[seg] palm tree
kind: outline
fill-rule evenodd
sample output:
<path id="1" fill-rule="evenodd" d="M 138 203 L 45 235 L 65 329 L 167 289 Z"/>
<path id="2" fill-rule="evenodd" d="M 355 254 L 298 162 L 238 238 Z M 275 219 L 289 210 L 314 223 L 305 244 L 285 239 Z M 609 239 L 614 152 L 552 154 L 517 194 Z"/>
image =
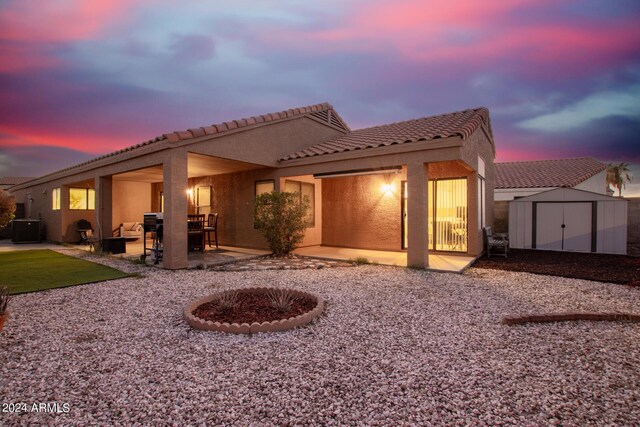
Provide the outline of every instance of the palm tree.
<path id="1" fill-rule="evenodd" d="M 626 183 L 632 180 L 630 169 L 628 167 L 629 163 L 624 163 L 615 164 L 611 163 L 607 165 L 606 176 L 606 183 L 618 189 L 619 197 L 622 197 L 622 189 L 626 187 Z"/>

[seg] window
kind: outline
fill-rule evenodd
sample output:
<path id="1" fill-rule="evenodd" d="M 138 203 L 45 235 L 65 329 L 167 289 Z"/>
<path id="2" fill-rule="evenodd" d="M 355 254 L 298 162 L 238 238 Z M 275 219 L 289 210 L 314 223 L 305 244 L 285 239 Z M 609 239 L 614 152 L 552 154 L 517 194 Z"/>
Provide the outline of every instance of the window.
<path id="1" fill-rule="evenodd" d="M 485 169 L 485 164 L 484 160 L 480 157 L 478 157 L 478 168 L 477 172 L 478 176 L 478 225 L 479 229 L 483 229 L 486 224 L 486 210 Z"/>
<path id="2" fill-rule="evenodd" d="M 59 210 L 61 209 L 60 200 L 60 188 L 54 188 L 52 191 L 52 209 L 55 210 Z"/>
<path id="3" fill-rule="evenodd" d="M 255 184 L 255 195 L 257 196 L 262 194 L 269 193 L 275 191 L 275 184 L 274 180 L 268 180 L 264 181 L 257 181 Z"/>
<path id="4" fill-rule="evenodd" d="M 197 198 L 196 200 L 197 204 L 197 213 L 207 215 L 211 212 L 211 189 L 210 185 L 205 187 L 197 187 Z"/>
<path id="5" fill-rule="evenodd" d="M 69 210 L 95 210 L 95 190 L 91 189 L 71 188 L 69 190 Z"/>
<path id="6" fill-rule="evenodd" d="M 486 199 L 485 184 L 485 180 L 482 176 L 478 176 L 478 214 L 479 216 L 478 221 L 479 229 L 483 229 L 486 224 Z"/>
<path id="7" fill-rule="evenodd" d="M 286 180 L 284 192 L 298 193 L 301 202 L 306 196 L 309 202 L 309 206 L 305 216 L 305 219 L 309 227 L 315 227 L 315 185 L 311 183 L 295 181 Z"/>

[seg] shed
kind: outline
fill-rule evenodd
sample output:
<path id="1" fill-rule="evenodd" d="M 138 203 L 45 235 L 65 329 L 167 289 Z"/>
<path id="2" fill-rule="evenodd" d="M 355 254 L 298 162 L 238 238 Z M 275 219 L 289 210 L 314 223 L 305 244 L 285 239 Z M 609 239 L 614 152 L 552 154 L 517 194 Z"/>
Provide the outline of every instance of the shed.
<path id="1" fill-rule="evenodd" d="M 572 188 L 558 188 L 529 196 L 516 199 L 509 202 L 509 230 L 510 246 L 514 248 L 623 254 L 627 253 L 627 200 Z"/>

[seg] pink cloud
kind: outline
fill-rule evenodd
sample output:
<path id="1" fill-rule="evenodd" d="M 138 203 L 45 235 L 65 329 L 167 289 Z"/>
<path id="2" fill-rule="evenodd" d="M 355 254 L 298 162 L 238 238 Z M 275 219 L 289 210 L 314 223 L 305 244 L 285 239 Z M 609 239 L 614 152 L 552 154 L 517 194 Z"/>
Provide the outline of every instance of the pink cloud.
<path id="1" fill-rule="evenodd" d="M 560 77 L 588 71 L 584 67 L 610 68 L 628 60 L 629 56 L 640 52 L 640 28 L 637 15 L 619 20 L 613 26 L 610 20 L 604 21 L 589 19 L 569 21 L 550 18 L 546 20 L 525 19 L 528 15 L 559 4 L 551 1 L 522 0 L 506 2 L 479 2 L 471 0 L 458 1 L 438 0 L 427 2 L 416 0 L 393 2 L 374 1 L 351 11 L 343 19 L 335 21 L 330 28 L 309 32 L 305 29 L 279 28 L 265 28 L 261 40 L 277 49 L 290 48 L 327 54 L 336 52 L 377 54 L 388 52 L 390 58 L 403 57 L 405 65 L 413 63 L 447 66 L 472 66 L 476 68 L 496 68 L 496 61 L 507 61 L 506 67 L 524 74 L 535 71 L 544 77 L 546 71 L 551 76 Z"/>
<path id="2" fill-rule="evenodd" d="M 3 9 L 0 13 L 0 21 L 2 25 L 0 32 L 1 38 L 5 40 L 20 41 L 61 42 L 66 41 L 83 40 L 94 36 L 113 21 L 126 18 L 126 12 L 135 2 L 124 0 L 94 0 L 90 1 L 80 0 L 47 1 L 38 3 L 36 8 L 32 2 L 20 0 L 9 0 L 3 5 Z"/>
<path id="3" fill-rule="evenodd" d="M 0 127 L 0 133 L 4 134 L 2 144 L 6 147 L 44 146 L 63 147 L 93 154 L 101 154 L 113 151 L 142 142 L 138 135 L 124 135 L 102 134 L 98 132 L 94 132 L 89 128 L 74 132 L 70 129 L 66 131 L 61 130 L 56 132 L 45 126 L 41 129 L 34 126 L 29 129 L 2 124 Z"/>

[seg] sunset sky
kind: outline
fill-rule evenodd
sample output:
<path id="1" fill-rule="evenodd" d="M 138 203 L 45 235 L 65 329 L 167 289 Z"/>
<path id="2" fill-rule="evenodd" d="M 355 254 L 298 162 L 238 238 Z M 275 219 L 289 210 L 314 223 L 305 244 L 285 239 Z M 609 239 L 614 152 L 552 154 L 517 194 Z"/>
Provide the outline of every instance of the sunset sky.
<path id="1" fill-rule="evenodd" d="M 499 161 L 591 156 L 603 161 L 630 162 L 636 178 L 623 194 L 640 194 L 640 0 L 514 0 L 510 1 L 444 0 L 329 0 L 314 2 L 286 0 L 245 1 L 159 0 L 2 0 L 0 8 L 0 176 L 37 176 L 170 132 L 268 112 L 329 101 L 353 129 L 481 106 L 490 108 Z"/>

